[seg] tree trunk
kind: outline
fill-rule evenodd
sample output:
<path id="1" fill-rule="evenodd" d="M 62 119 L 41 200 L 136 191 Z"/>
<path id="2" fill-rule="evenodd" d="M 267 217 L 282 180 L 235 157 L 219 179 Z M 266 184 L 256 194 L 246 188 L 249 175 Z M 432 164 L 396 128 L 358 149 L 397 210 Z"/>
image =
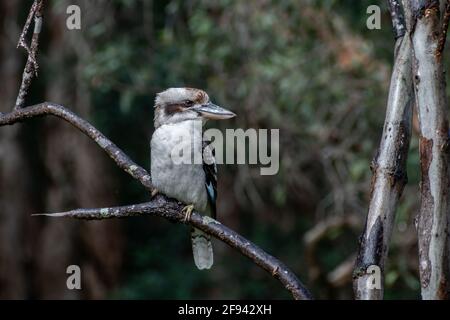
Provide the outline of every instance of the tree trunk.
<path id="1" fill-rule="evenodd" d="M 414 98 L 412 79 L 411 44 L 409 36 L 405 32 L 410 23 L 405 23 L 405 19 L 398 1 L 389 1 L 395 36 L 397 38 L 395 46 L 395 61 L 392 73 L 384 127 L 378 151 L 372 165 L 373 173 L 369 209 L 364 232 L 360 240 L 360 248 L 354 271 L 354 289 L 356 299 L 383 299 L 384 270 L 398 202 L 407 180 L 406 171 L 406 163 L 411 133 L 412 109 Z M 379 268 L 381 272 L 381 287 L 377 288 L 373 286 L 371 265 Z M 409 21 L 409 14 L 407 14 L 406 21 Z"/>
<path id="2" fill-rule="evenodd" d="M 419 245 L 419 261 L 422 299 L 449 299 L 449 248 L 448 243 L 449 203 L 449 182 L 448 159 L 449 147 L 445 75 L 443 66 L 442 55 L 438 48 L 442 34 L 441 29 L 442 24 L 438 1 L 428 0 L 415 0 L 412 5 L 415 18 L 415 28 L 411 36 L 414 50 L 414 78 L 420 128 L 421 133 L 420 142 L 421 177 L 421 207 L 417 222 Z"/>

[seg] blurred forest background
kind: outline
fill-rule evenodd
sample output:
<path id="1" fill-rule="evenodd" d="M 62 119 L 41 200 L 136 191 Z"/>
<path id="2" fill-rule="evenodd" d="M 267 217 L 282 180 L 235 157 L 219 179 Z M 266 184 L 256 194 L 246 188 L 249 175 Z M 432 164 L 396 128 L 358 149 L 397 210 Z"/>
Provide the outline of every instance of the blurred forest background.
<path id="1" fill-rule="evenodd" d="M 367 9 L 374 1 L 358 0 L 204 1 L 200 0 L 142 1 L 135 0 L 93 1 L 47 0 L 39 56 L 39 77 L 33 82 L 27 105 L 47 100 L 63 104 L 91 122 L 142 166 L 149 168 L 149 139 L 153 129 L 153 101 L 156 93 L 168 87 L 187 86 L 205 89 L 214 101 L 238 114 L 238 118 L 219 124 L 223 128 L 280 128 L 280 173 L 274 176 L 260 176 L 258 166 L 219 165 L 219 190 L 218 219 L 282 260 L 305 282 L 317 298 L 352 298 L 351 271 L 367 210 L 371 173 L 369 167 L 377 148 L 383 125 L 394 47 L 390 17 L 384 0 L 378 3 L 382 9 L 381 31 L 366 29 Z M 200 272 L 194 267 L 187 228 L 153 216 L 95 222 L 31 217 L 31 213 L 136 203 L 149 200 L 149 194 L 116 166 L 93 142 L 61 120 L 44 118 L 11 127 L 0 127 L 0 298 L 46 298 L 85 299 L 108 298 L 141 299 L 290 298 L 289 293 L 275 280 L 247 259 L 223 244 L 215 241 L 215 266 L 210 272 Z M 408 163 L 409 181 L 399 206 L 386 273 L 386 298 L 419 298 L 414 216 L 418 210 L 418 134 L 414 131 Z M 1 0 L 0 8 L 0 112 L 8 112 L 14 105 L 26 56 L 16 45 L 32 1 Z M 65 269 L 72 264 L 80 265 L 82 270 L 82 290 L 67 290 Z M 82 30 L 66 29 L 66 7 L 72 4 L 80 5 Z"/>

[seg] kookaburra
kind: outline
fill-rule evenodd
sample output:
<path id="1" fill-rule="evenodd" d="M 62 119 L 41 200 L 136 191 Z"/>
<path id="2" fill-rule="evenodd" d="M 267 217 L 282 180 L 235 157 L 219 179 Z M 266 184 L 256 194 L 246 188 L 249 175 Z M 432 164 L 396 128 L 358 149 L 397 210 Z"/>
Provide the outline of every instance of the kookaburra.
<path id="1" fill-rule="evenodd" d="M 234 117 L 234 113 L 211 103 L 208 95 L 202 90 L 190 88 L 170 88 L 158 94 L 155 99 L 154 122 L 155 129 L 151 141 L 151 174 L 154 187 L 160 192 L 187 204 L 185 208 L 186 219 L 189 219 L 193 209 L 204 215 L 215 218 L 216 214 L 217 184 L 217 171 L 214 159 L 214 153 L 209 143 L 203 140 L 203 134 L 202 125 L 209 119 L 228 119 Z M 209 235 L 193 227 L 191 231 L 191 240 L 194 260 L 198 269 L 209 269 L 213 263 L 213 255 L 212 246 Z M 183 155 L 188 161 L 181 162 L 173 157 L 179 155 L 179 149 L 188 154 Z M 194 161 L 196 156 L 200 156 L 200 161 Z"/>

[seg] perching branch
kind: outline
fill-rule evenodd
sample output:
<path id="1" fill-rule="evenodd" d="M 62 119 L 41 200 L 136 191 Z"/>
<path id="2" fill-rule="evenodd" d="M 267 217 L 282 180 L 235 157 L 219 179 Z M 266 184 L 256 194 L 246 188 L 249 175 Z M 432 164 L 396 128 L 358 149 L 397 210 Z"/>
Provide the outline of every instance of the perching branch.
<path id="1" fill-rule="evenodd" d="M 406 28 L 405 19 L 398 0 L 390 0 L 389 3 L 396 42 L 395 47 L 395 61 L 392 73 L 383 132 L 377 154 L 371 167 L 373 173 L 371 185 L 371 195 L 365 228 L 360 240 L 359 251 L 353 274 L 354 293 L 356 299 L 382 299 L 384 286 L 383 281 L 379 289 L 372 287 L 371 274 L 367 269 L 372 266 L 379 266 L 383 280 L 386 260 L 398 202 L 407 181 L 406 163 L 411 133 L 412 106 L 414 101 L 414 95 L 412 81 L 411 42 L 409 36 L 404 36 Z"/>
<path id="2" fill-rule="evenodd" d="M 439 10 L 439 2 L 434 0 L 420 0 L 418 6 L 414 7 L 415 29 L 411 35 L 414 49 L 414 78 L 420 128 L 421 194 L 421 205 L 417 223 L 419 247 L 419 266 L 422 296 L 423 299 L 446 299 L 450 298 L 449 267 L 449 240 L 448 236 L 450 211 L 449 196 L 449 144 L 445 79 L 443 62 L 439 51 L 445 41 L 441 34 L 441 16 Z M 443 19 L 448 19 L 448 13 L 446 12 Z"/>
<path id="3" fill-rule="evenodd" d="M 187 223 L 211 235 L 233 247 L 269 273 L 283 284 L 286 289 L 290 291 L 295 299 L 309 299 L 313 297 L 292 271 L 284 264 L 235 232 L 212 218 L 204 217 L 194 211 L 189 221 L 185 221 L 185 217 L 182 213 L 183 204 L 159 194 L 151 202 L 123 207 L 96 209 L 79 209 L 65 213 L 46 214 L 55 217 L 70 217 L 82 219 L 102 219 L 143 215 L 157 215 L 176 222 Z M 24 47 L 28 53 L 28 57 L 23 76 L 16 104 L 12 112 L 4 114 L 0 112 L 0 126 L 12 125 L 33 118 L 50 115 L 55 116 L 66 121 L 82 132 L 97 143 L 115 162 L 119 167 L 141 183 L 151 194 L 154 190 L 149 173 L 130 159 L 126 154 L 91 124 L 59 104 L 48 102 L 44 102 L 36 105 L 22 108 L 33 76 L 37 71 L 36 55 L 42 22 L 43 0 L 35 0 L 32 6 L 19 40 L 18 46 Z M 33 16 L 36 23 L 30 48 L 26 45 L 25 38 Z"/>
<path id="4" fill-rule="evenodd" d="M 147 171 L 135 163 L 121 150 L 105 136 L 93 126 L 64 107 L 53 103 L 45 102 L 40 104 L 15 110 L 9 113 L 0 115 L 0 126 L 10 125 L 40 116 L 53 115 L 66 121 L 95 141 L 115 162 L 118 166 L 140 182 L 149 192 L 153 191 L 150 176 Z M 217 221 L 207 217 L 203 217 L 197 213 L 193 213 L 188 223 L 226 243 L 239 251 L 280 281 L 292 294 L 295 299 L 311 299 L 310 293 L 299 280 L 292 271 L 287 268 L 284 264 L 235 232 Z M 160 195 L 156 197 L 150 202 L 142 204 L 113 208 L 93 209 L 80 209 L 64 213 L 48 214 L 55 217 L 72 217 L 82 219 L 102 219 L 143 215 L 157 215 L 176 222 L 184 223 L 183 204 L 174 200 Z"/>
<path id="5" fill-rule="evenodd" d="M 25 103 L 25 98 L 32 80 L 33 76 L 37 76 L 38 67 L 37 58 L 37 54 L 39 42 L 39 37 L 42 27 L 43 0 L 35 0 L 32 6 L 21 34 L 19 40 L 17 47 L 23 47 L 27 51 L 28 55 L 27 61 L 23 72 L 21 84 L 14 109 L 18 109 L 23 107 Z M 28 32 L 29 27 L 33 18 L 34 18 L 34 28 L 30 47 L 27 45 L 25 38 Z"/>
<path id="6" fill-rule="evenodd" d="M 226 243 L 240 252 L 268 272 L 275 278 L 281 282 L 292 294 L 295 299 L 310 299 L 311 296 L 307 289 L 302 285 L 296 275 L 289 270 L 285 265 L 274 257 L 268 254 L 257 246 L 240 235 L 217 221 L 207 216 L 202 216 L 197 213 L 193 213 L 188 223 L 193 226 L 209 234 Z M 135 205 L 109 208 L 87 209 L 80 209 L 67 212 L 48 214 L 43 214 L 52 217 L 70 217 L 80 219 L 93 219 L 98 220 L 119 217 L 154 215 L 163 217 L 172 221 L 180 223 L 185 223 L 185 216 L 181 211 L 184 206 L 180 203 L 162 196 L 157 196 L 153 201 Z"/>

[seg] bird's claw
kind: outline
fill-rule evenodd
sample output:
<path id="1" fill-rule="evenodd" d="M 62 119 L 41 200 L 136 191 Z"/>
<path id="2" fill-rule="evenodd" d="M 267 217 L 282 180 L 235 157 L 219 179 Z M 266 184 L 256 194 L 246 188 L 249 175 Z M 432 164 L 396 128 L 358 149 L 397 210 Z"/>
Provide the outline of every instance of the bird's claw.
<path id="1" fill-rule="evenodd" d="M 183 208 L 182 211 L 185 215 L 184 220 L 185 223 L 190 221 L 191 216 L 194 209 L 194 205 L 192 204 L 190 205 L 188 205 Z"/>
<path id="2" fill-rule="evenodd" d="M 158 191 L 155 187 L 153 190 L 152 188 L 151 194 L 151 198 L 153 198 L 159 193 L 159 189 Z"/>

